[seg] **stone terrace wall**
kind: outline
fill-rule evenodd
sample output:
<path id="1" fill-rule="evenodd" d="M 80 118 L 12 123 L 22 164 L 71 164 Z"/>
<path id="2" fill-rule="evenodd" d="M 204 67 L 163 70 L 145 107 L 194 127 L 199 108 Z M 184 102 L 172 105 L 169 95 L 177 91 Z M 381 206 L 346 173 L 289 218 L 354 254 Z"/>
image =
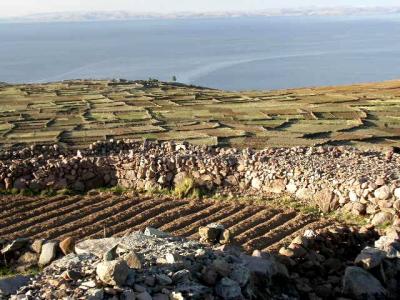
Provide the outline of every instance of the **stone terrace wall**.
<path id="1" fill-rule="evenodd" d="M 341 207 L 355 214 L 372 216 L 372 223 L 377 225 L 390 222 L 398 223 L 400 208 L 400 155 L 392 152 L 384 153 L 372 151 L 364 151 L 348 147 L 318 147 L 268 148 L 259 152 L 249 149 L 221 148 L 205 146 L 195 146 L 187 143 L 115 141 L 93 143 L 89 149 L 75 153 L 52 146 L 36 146 L 16 151 L 7 151 L 0 153 L 0 189 L 30 189 L 38 191 L 49 188 L 54 189 L 69 188 L 78 191 L 83 191 L 98 187 L 120 185 L 124 187 L 149 190 L 157 188 L 173 188 L 174 179 L 189 176 L 193 177 L 197 183 L 211 190 L 229 193 L 289 193 L 300 199 L 315 202 L 324 213 Z"/>

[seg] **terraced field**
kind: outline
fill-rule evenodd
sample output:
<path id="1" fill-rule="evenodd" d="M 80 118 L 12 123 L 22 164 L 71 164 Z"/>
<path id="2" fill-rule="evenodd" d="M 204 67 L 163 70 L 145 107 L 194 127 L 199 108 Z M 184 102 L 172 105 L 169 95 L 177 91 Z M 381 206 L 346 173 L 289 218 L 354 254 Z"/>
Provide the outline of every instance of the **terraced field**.
<path id="1" fill-rule="evenodd" d="M 79 80 L 44 84 L 16 85 L 0 85 L 0 146 L 7 147 L 18 144 L 43 143 L 56 143 L 79 148 L 98 140 L 129 138 L 134 139 L 186 140 L 196 144 L 227 145 L 238 147 L 249 146 L 260 148 L 268 146 L 321 145 L 325 144 L 365 146 L 400 146 L 400 81 L 336 87 L 309 88 L 274 91 L 256 91 L 232 92 L 153 81 L 99 81 Z"/>
<path id="2" fill-rule="evenodd" d="M 70 235 L 80 240 L 87 238 L 97 238 L 114 235 L 119 236 L 135 230 L 142 230 L 147 226 L 155 227 L 178 236 L 198 238 L 197 231 L 199 227 L 215 222 L 221 223 L 232 231 L 236 243 L 240 244 L 247 250 L 257 249 L 278 250 L 282 245 L 307 228 L 319 228 L 329 223 L 309 215 L 305 215 L 291 209 L 269 205 L 252 205 L 208 200 L 202 201 L 176 200 L 165 197 L 156 197 L 152 196 L 136 198 L 128 196 L 112 195 L 107 193 L 90 196 L 58 196 L 51 198 L 34 198 L 19 196 L 5 196 L 0 198 L 0 237 L 7 239 L 12 239 L 20 237 L 55 239 L 62 239 Z"/>

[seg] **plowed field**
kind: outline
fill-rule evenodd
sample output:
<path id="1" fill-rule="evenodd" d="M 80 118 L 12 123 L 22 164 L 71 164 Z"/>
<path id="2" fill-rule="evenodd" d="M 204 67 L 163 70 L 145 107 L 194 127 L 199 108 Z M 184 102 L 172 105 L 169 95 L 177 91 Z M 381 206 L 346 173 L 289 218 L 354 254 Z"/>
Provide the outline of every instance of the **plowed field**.
<path id="1" fill-rule="evenodd" d="M 68 236 L 73 236 L 78 240 L 116 235 L 123 235 L 131 231 L 142 230 L 147 226 L 155 227 L 178 236 L 198 238 L 197 231 L 199 227 L 215 222 L 221 223 L 232 231 L 235 242 L 241 245 L 247 250 L 257 249 L 276 250 L 287 241 L 306 229 L 311 228 L 318 228 L 327 225 L 328 221 L 323 221 L 313 216 L 303 214 L 289 208 L 269 205 L 250 205 L 231 202 L 211 200 L 178 200 L 166 197 L 141 196 L 139 197 L 114 195 L 107 193 L 97 195 L 41 197 L 4 196 L 0 198 L 0 238 L 9 239 L 20 237 L 55 239 L 62 239 Z"/>

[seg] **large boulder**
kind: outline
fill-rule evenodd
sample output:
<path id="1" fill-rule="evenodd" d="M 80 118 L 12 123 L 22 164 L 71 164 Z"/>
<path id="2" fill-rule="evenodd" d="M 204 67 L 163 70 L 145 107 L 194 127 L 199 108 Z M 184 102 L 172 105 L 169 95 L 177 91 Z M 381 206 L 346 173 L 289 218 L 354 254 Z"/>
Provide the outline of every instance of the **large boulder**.
<path id="1" fill-rule="evenodd" d="M 362 300 L 367 299 L 386 299 L 386 291 L 380 282 L 372 275 L 370 273 L 359 267 L 355 267 L 351 266 L 346 268 L 345 273 L 343 280 L 343 293 L 353 298 Z"/>
<path id="2" fill-rule="evenodd" d="M 107 284 L 120 286 L 124 284 L 129 274 L 129 268 L 126 262 L 122 260 L 114 260 L 112 261 L 106 261 L 102 262 L 97 265 L 96 272 L 101 281 Z"/>

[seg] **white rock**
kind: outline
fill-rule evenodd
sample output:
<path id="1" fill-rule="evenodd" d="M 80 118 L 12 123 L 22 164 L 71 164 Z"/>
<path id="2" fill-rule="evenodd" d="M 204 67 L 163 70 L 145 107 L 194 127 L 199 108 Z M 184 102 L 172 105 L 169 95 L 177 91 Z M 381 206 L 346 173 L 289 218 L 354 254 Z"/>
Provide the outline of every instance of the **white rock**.
<path id="1" fill-rule="evenodd" d="M 160 230 L 150 227 L 146 227 L 144 233 L 147 236 L 157 237 L 162 238 L 167 237 L 170 235 Z"/>
<path id="2" fill-rule="evenodd" d="M 262 188 L 262 181 L 258 178 L 253 178 L 251 182 L 251 185 L 254 189 L 259 190 Z"/>
<path id="3" fill-rule="evenodd" d="M 355 202 L 359 201 L 358 200 L 358 195 L 353 190 L 349 192 L 349 197 L 350 201 Z"/>
<path id="4" fill-rule="evenodd" d="M 41 252 L 38 263 L 41 266 L 45 266 L 49 264 L 54 260 L 56 256 L 56 252 L 58 247 L 58 242 L 56 241 L 48 241 L 50 242 L 46 242 L 42 247 Z"/>
<path id="5" fill-rule="evenodd" d="M 382 200 L 386 200 L 390 198 L 390 188 L 386 185 L 384 185 L 374 191 L 374 196 L 378 199 Z"/>
<path id="6" fill-rule="evenodd" d="M 395 199 L 400 199 L 400 188 L 396 188 L 394 191 L 394 196 L 397 198 Z"/>

